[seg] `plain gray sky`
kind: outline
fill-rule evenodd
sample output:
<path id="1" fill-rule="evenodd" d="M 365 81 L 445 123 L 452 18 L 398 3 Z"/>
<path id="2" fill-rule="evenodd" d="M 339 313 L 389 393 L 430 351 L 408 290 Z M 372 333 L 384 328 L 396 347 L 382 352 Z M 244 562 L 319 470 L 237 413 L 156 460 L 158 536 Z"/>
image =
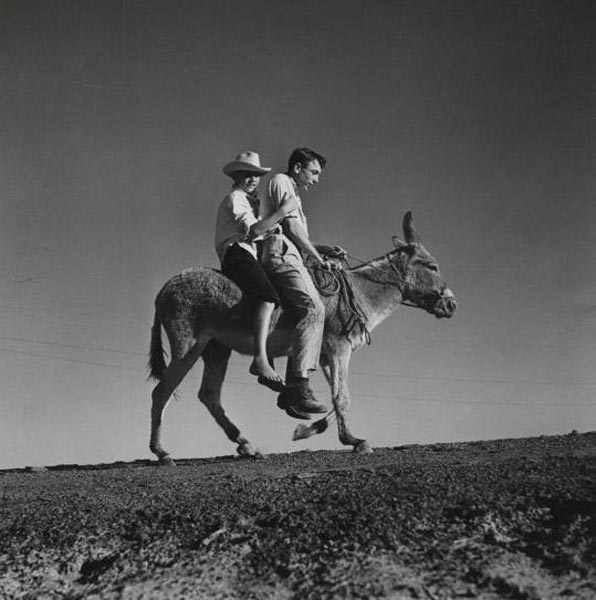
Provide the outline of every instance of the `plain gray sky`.
<path id="1" fill-rule="evenodd" d="M 154 297 L 165 280 L 187 266 L 217 264 L 212 242 L 216 207 L 230 185 L 220 167 L 241 150 L 258 150 L 264 163 L 280 170 L 294 146 L 309 145 L 330 159 L 319 186 L 303 198 L 314 240 L 340 244 L 357 257 L 372 258 L 388 250 L 405 211 L 411 209 L 426 246 L 437 258 L 461 308 L 452 321 L 439 321 L 419 311 L 402 308 L 374 332 L 372 345 L 353 356 L 351 380 L 354 432 L 377 446 L 560 433 L 596 429 L 596 294 L 595 123 L 595 7 L 593 1 L 309 1 L 14 1 L 0 0 L 0 382 L 0 467 L 126 460 L 148 456 L 150 386 L 145 369 Z M 224 389 L 226 407 L 245 435 L 265 452 L 339 447 L 335 430 L 299 444 L 289 441 L 296 423 L 275 407 L 275 396 L 247 375 L 249 358 L 234 355 Z M 201 368 L 198 364 L 166 412 L 165 445 L 178 457 L 229 454 L 234 449 L 195 397 Z M 316 389 L 326 396 L 325 384 L 317 378 Z"/>

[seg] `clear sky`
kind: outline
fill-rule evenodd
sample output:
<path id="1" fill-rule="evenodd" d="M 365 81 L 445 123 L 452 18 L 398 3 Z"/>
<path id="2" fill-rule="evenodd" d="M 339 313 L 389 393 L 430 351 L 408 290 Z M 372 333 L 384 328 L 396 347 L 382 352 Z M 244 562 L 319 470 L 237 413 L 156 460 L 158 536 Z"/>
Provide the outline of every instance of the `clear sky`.
<path id="1" fill-rule="evenodd" d="M 281 171 L 293 147 L 306 144 L 329 157 L 320 185 L 304 197 L 313 240 L 340 244 L 357 257 L 372 258 L 388 250 L 407 209 L 458 299 L 459 311 L 451 321 L 439 321 L 420 311 L 402 307 L 373 333 L 372 345 L 354 355 L 351 376 L 353 431 L 377 446 L 523 436 L 596 430 L 596 207 L 595 4 L 590 0 L 512 2 L 492 0 L 165 1 L 0 0 L 0 468 L 67 463 L 95 463 L 148 457 L 150 390 L 145 368 L 155 296 L 165 280 L 187 266 L 218 264 L 212 243 L 216 207 L 230 185 L 220 168 L 242 150 L 259 150 L 263 163 Z M 275 394 L 257 385 L 247 371 L 250 359 L 233 355 L 224 392 L 224 404 L 245 435 L 265 452 L 340 447 L 335 430 L 299 443 L 290 442 L 295 423 L 275 407 Z M 235 450 L 195 397 L 202 368 L 197 365 L 166 412 L 164 443 L 175 457 L 227 455 Z M 314 387 L 326 398 L 325 384 L 318 377 Z"/>

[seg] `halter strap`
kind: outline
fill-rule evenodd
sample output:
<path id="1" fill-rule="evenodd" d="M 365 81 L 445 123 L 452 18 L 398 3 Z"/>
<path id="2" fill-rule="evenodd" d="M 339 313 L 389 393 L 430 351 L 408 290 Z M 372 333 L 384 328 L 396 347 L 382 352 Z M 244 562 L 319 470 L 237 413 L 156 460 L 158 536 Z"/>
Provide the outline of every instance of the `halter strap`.
<path id="1" fill-rule="evenodd" d="M 420 286 L 415 286 L 404 279 L 391 258 L 391 252 L 384 255 L 394 273 L 398 283 L 391 280 L 386 280 L 380 283 L 386 283 L 398 287 L 403 286 L 403 289 L 399 289 L 402 295 L 401 305 L 425 310 L 424 308 L 404 298 L 406 290 L 410 290 L 417 291 L 438 297 L 439 299 L 442 297 L 440 293 L 431 288 Z M 385 270 L 359 258 L 347 252 L 346 255 L 360 263 L 378 271 L 385 274 Z"/>

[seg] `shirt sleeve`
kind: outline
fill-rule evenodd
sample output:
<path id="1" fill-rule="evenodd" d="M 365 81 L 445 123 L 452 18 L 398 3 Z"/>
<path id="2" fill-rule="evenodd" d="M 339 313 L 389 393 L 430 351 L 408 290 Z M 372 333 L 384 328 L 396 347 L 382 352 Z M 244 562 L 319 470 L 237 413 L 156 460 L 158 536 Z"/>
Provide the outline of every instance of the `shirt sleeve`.
<path id="1" fill-rule="evenodd" d="M 281 201 L 284 196 L 296 196 L 294 188 L 289 177 L 281 175 L 276 175 L 269 182 L 265 210 L 263 210 L 263 202 L 261 205 L 261 213 L 263 216 L 267 216 L 280 208 Z M 286 217 L 298 217 L 297 208 L 286 215 Z"/>
<path id="2" fill-rule="evenodd" d="M 247 198 L 239 194 L 231 194 L 229 198 L 229 206 L 233 221 L 235 222 L 239 234 L 246 237 L 249 233 L 251 226 L 258 221 L 250 204 Z"/>

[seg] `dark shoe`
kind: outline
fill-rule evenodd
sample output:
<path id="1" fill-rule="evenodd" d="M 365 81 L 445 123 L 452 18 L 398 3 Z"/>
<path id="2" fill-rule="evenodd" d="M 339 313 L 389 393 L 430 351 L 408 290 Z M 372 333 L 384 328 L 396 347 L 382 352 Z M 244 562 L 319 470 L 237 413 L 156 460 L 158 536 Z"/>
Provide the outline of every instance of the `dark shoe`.
<path id="1" fill-rule="evenodd" d="M 279 394 L 277 405 L 290 416 L 301 419 L 309 419 L 311 413 L 325 413 L 328 411 L 327 407 L 316 399 L 313 392 L 309 386 L 307 381 L 297 385 L 289 382 L 284 390 Z"/>
<path id="2" fill-rule="evenodd" d="M 277 404 L 278 408 L 285 411 L 287 415 L 293 418 L 304 420 L 309 420 L 313 417 L 311 414 L 301 411 L 292 406 L 287 400 L 281 397 L 282 393 L 278 397 Z"/>

